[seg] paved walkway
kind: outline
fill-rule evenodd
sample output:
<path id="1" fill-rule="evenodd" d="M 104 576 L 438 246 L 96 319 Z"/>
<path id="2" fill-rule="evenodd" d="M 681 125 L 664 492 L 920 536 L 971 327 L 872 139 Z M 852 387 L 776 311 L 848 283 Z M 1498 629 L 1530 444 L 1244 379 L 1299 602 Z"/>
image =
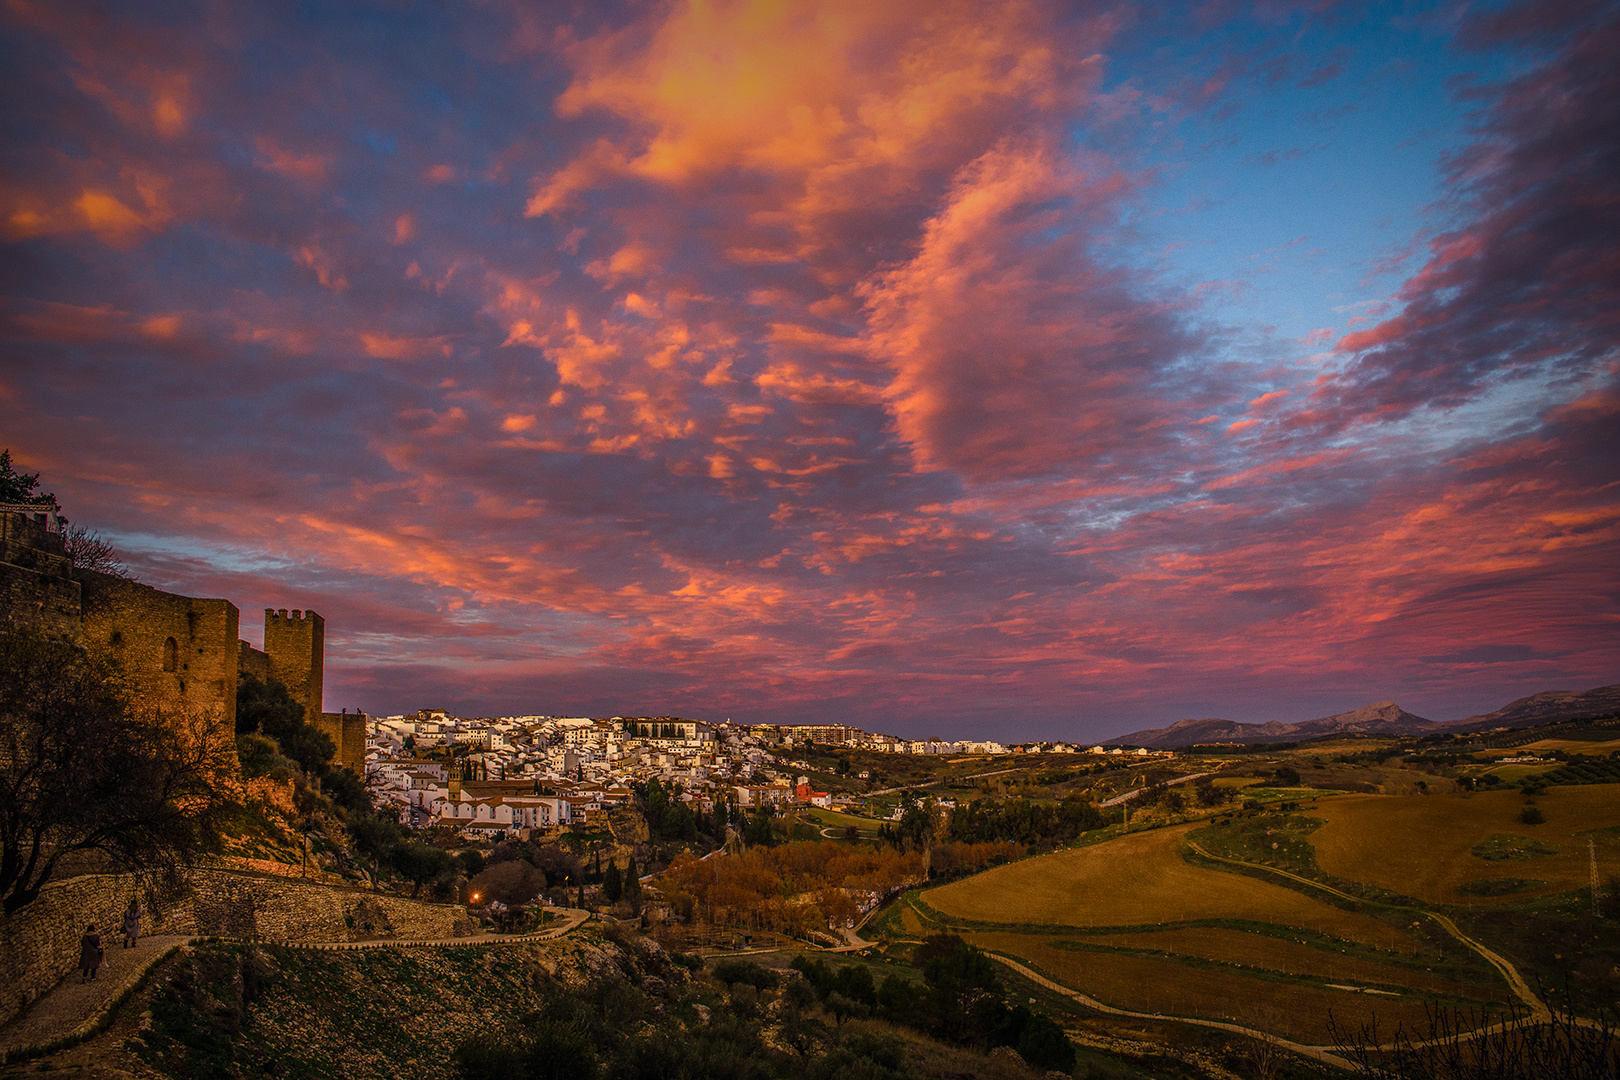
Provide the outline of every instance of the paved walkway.
<path id="1" fill-rule="evenodd" d="M 134 950 L 114 946 L 106 950 L 106 959 L 95 980 L 82 984 L 77 972 L 70 974 L 31 1006 L 0 1029 L 0 1063 L 12 1061 L 60 1042 L 75 1042 L 94 1033 L 104 1024 L 113 1010 L 151 968 L 176 949 L 197 939 L 187 936 L 155 936 L 143 938 Z M 309 942 L 266 942 L 287 947 L 332 951 L 420 947 L 511 946 L 554 940 L 571 932 L 589 919 L 591 912 L 579 909 L 548 909 L 564 917 L 561 923 L 529 934 L 509 935 L 484 933 L 452 938 Z"/>
<path id="2" fill-rule="evenodd" d="M 124 949 L 114 939 L 95 980 L 82 984 L 78 972 L 71 973 L 31 1006 L 0 1029 L 0 1061 L 8 1060 L 19 1050 L 47 1045 L 72 1036 L 89 1034 L 128 990 L 133 989 L 149 969 L 177 948 L 193 939 L 188 936 L 159 936 L 143 937 L 134 949 Z"/>

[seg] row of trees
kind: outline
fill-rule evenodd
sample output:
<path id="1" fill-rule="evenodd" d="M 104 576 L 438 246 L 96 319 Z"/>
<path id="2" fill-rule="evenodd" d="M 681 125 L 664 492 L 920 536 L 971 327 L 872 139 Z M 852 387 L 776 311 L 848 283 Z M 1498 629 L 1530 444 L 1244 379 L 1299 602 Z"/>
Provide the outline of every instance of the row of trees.
<path id="1" fill-rule="evenodd" d="M 1086 798 L 1066 798 L 1056 804 L 1021 799 L 982 799 L 963 802 L 950 811 L 948 822 L 950 838 L 964 842 L 1008 841 L 1031 846 L 1053 846 L 1070 842 L 1083 832 L 1103 825 L 1102 811 Z"/>
<path id="2" fill-rule="evenodd" d="M 855 917 L 859 908 L 849 893 L 880 895 L 905 882 L 920 880 L 924 873 L 921 854 L 835 843 L 802 841 L 771 847 L 752 846 L 738 855 L 703 861 L 686 852 L 676 858 L 664 876 L 663 886 L 678 909 L 688 906 L 698 918 L 711 923 L 743 925 L 794 933 L 819 930 Z"/>
<path id="3" fill-rule="evenodd" d="M 1037 801 L 1022 797 L 970 799 L 944 811 L 920 792 L 907 792 L 902 817 L 879 828 L 879 840 L 908 850 L 934 846 L 949 841 L 972 845 L 997 842 L 1022 845 L 1028 848 L 1050 848 L 1070 843 L 1084 833 L 1105 824 L 1104 811 L 1084 794 L 1077 793 L 1055 802 Z M 1144 788 L 1134 801 L 1137 808 L 1161 805 L 1176 813 L 1187 807 L 1187 795 L 1160 782 Z M 1214 785 L 1207 776 L 1196 782 L 1191 794 L 1200 806 L 1220 806 L 1234 798 L 1232 790 Z"/>

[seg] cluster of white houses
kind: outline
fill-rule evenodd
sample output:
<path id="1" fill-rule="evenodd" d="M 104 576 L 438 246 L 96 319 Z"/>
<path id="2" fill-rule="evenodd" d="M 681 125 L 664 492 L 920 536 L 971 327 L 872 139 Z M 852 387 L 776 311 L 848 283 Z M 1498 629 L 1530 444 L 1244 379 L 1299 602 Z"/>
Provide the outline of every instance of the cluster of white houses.
<path id="1" fill-rule="evenodd" d="M 460 777 L 465 768 L 443 762 L 398 760 L 377 762 L 370 771 L 377 789 L 398 805 L 403 820 L 412 825 L 449 825 L 468 835 L 529 832 L 578 825 L 597 825 L 605 811 L 631 801 L 634 790 L 622 782 L 573 781 L 563 777 L 493 780 Z M 740 808 L 797 804 L 832 806 L 830 793 L 815 791 L 805 776 L 795 784 L 706 785 L 695 792 L 682 791 L 679 796 L 699 812 L 711 813 L 720 799 Z"/>
<path id="2" fill-rule="evenodd" d="M 813 788 L 792 751 L 807 742 L 890 753 L 1004 754 L 1010 748 L 991 741 L 906 740 L 839 724 L 744 725 L 718 724 L 667 717 L 607 718 L 532 716 L 466 719 L 435 708 L 408 715 L 368 720 L 367 781 L 380 800 L 393 803 L 408 824 L 450 824 L 469 834 L 556 828 L 590 823 L 614 806 L 632 799 L 632 786 L 652 778 L 681 787 L 681 797 L 699 812 L 711 812 L 717 799 L 745 808 L 799 804 L 831 807 L 834 797 Z M 456 765 L 418 755 L 445 745 L 468 747 Z M 1063 744 L 1036 744 L 1014 748 L 1026 752 L 1079 752 Z"/>

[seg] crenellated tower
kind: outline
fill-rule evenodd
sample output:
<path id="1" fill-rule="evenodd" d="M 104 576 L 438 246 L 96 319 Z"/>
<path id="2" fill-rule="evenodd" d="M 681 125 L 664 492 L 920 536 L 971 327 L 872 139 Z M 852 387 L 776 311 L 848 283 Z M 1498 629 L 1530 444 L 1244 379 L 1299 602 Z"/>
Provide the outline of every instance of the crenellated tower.
<path id="1" fill-rule="evenodd" d="M 270 677 L 282 683 L 293 697 L 304 706 L 307 721 L 315 724 L 320 720 L 322 712 L 324 669 L 324 619 L 312 610 L 267 609 L 265 614 L 264 651 L 267 657 Z"/>

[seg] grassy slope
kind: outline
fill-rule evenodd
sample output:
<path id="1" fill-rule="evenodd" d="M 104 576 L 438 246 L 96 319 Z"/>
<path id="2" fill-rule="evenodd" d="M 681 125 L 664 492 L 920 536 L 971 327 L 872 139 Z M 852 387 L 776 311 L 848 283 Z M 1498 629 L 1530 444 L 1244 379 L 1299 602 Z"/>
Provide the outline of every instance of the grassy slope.
<path id="1" fill-rule="evenodd" d="M 324 952 L 220 943 L 205 945 L 172 962 L 130 1011 L 147 1008 L 145 1025 L 135 1031 L 128 1016 L 94 1048 L 22 1067 L 31 1072 L 94 1064 L 102 1076 L 133 1074 L 191 1080 L 290 1076 L 355 1080 L 454 1076 L 451 1053 L 472 1034 L 501 1031 L 558 990 L 556 978 L 581 980 L 594 969 L 629 970 L 632 980 L 644 977 L 645 957 L 631 963 L 615 946 L 587 942 L 535 948 L 469 948 Z M 855 1020 L 839 1028 L 814 1009 L 809 1018 L 824 1052 L 859 1031 L 902 1040 L 915 1076 L 1025 1080 L 1034 1075 L 1020 1061 L 942 1044 L 908 1029 Z M 623 1029 L 624 1038 L 649 1034 L 649 1021 L 668 1031 L 700 1029 L 691 1002 L 709 1006 L 717 1026 L 727 1015 L 769 1028 L 774 995 L 744 995 L 744 1008 L 723 987 L 707 979 L 684 981 L 677 970 L 661 969 L 676 989 L 660 1000 L 644 996 Z M 1091 1078 L 1203 1080 L 1213 1074 L 1152 1042 L 1095 1039 L 1081 1053 Z M 916 971 L 880 961 L 834 958 L 833 963 L 868 963 L 877 979 L 898 971 L 915 980 Z M 786 968 L 790 954 L 754 956 L 772 967 Z M 792 1072 L 792 1062 L 779 1062 L 778 1076 Z M 1241 1059 L 1241 1049 L 1226 1048 L 1228 1058 Z"/>

